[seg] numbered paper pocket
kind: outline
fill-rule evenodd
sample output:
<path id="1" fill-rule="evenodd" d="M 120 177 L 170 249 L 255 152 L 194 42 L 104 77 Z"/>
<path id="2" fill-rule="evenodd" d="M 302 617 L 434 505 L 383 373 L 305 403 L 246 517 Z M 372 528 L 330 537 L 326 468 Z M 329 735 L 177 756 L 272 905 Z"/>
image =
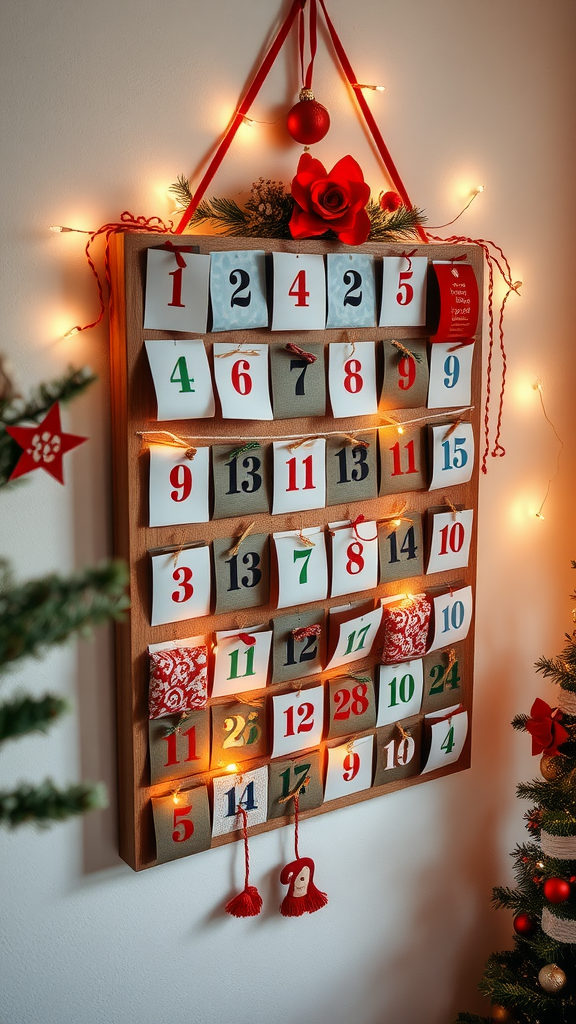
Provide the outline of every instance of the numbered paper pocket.
<path id="1" fill-rule="evenodd" d="M 273 762 L 269 764 L 268 803 L 268 819 L 294 814 L 294 796 L 298 794 L 300 812 L 317 808 L 323 803 L 323 787 L 320 766 L 320 751 L 310 751 L 307 755 L 293 759 Z"/>
<path id="2" fill-rule="evenodd" d="M 321 527 L 312 527 L 297 531 L 289 531 L 273 534 L 276 553 L 278 577 L 278 608 L 324 600 L 328 594 L 328 572 L 325 539 L 324 533 Z"/>
<path id="3" fill-rule="evenodd" d="M 375 283 L 374 257 L 368 254 L 328 253 L 327 260 L 328 313 L 326 328 L 354 328 L 373 327 L 376 323 Z"/>
<path id="4" fill-rule="evenodd" d="M 472 620 L 473 604 L 472 589 L 470 585 L 447 592 L 433 598 L 434 621 L 434 633 L 432 642 L 427 650 L 431 652 L 465 639 L 468 634 Z"/>
<path id="5" fill-rule="evenodd" d="M 152 804 L 156 841 L 157 863 L 163 863 L 206 850 L 211 847 L 210 813 L 207 786 L 201 786 L 172 795 L 152 798 Z"/>
<path id="6" fill-rule="evenodd" d="M 374 735 L 369 735 L 328 749 L 328 763 L 324 797 L 325 802 L 370 788 L 372 781 Z"/>
<path id="7" fill-rule="evenodd" d="M 379 326 L 424 326 L 426 322 L 426 303 L 427 257 L 395 257 L 384 257 L 382 261 L 383 271 L 382 299 Z"/>
<path id="8" fill-rule="evenodd" d="M 422 709 L 424 713 L 438 710 L 452 705 L 462 700 L 463 684 L 463 646 L 460 644 L 453 647 L 437 651 L 426 656 L 423 663 L 424 667 L 424 695 Z"/>
<path id="9" fill-rule="evenodd" d="M 148 647 L 150 661 L 149 700 L 149 718 L 153 719 L 172 714 L 185 712 L 205 707 L 208 696 L 208 657 L 206 639 L 203 635 L 151 645 Z"/>
<path id="10" fill-rule="evenodd" d="M 379 428 L 379 437 L 381 468 L 380 496 L 422 489 L 426 486 L 424 456 L 422 441 L 422 429 L 418 426 L 397 427 L 391 426 Z"/>
<path id="11" fill-rule="evenodd" d="M 333 343 L 329 345 L 329 390 L 332 410 L 334 418 L 365 416 L 377 413 L 378 405 L 376 387 L 375 342 L 368 341 L 353 343 Z"/>
<path id="12" fill-rule="evenodd" d="M 475 447 L 473 429 L 471 422 L 463 422 L 458 424 L 455 429 L 453 423 L 446 423 L 441 425 L 429 426 L 432 470 L 430 490 L 448 487 L 467 482 L 471 479 L 474 467 Z"/>
<path id="13" fill-rule="evenodd" d="M 390 340 L 382 341 L 384 357 L 384 376 L 379 407 L 380 411 L 405 408 L 418 408 L 425 405 L 428 391 L 428 367 L 426 342 L 421 340 L 405 340 L 399 349 L 396 343 Z"/>
<path id="14" fill-rule="evenodd" d="M 145 347 L 154 384 L 157 402 L 157 420 L 200 418 L 209 418 L 215 416 L 215 406 L 211 375 L 204 344 L 201 340 L 163 341 L 145 340 Z"/>
<path id="15" fill-rule="evenodd" d="M 267 820 L 268 786 L 268 770 L 265 766 L 249 771 L 213 778 L 213 792 L 214 802 L 212 835 L 217 836 L 240 830 L 243 826 L 243 817 L 237 809 L 242 806 L 246 813 L 248 827 L 263 823 Z"/>
<path id="16" fill-rule="evenodd" d="M 183 715 L 173 715 L 166 718 L 150 720 L 149 725 L 150 785 L 154 785 L 167 781 L 176 780 L 208 771 L 210 756 L 210 731 L 209 710 L 187 712 Z"/>
<path id="17" fill-rule="evenodd" d="M 328 739 L 360 732 L 374 727 L 376 723 L 376 706 L 374 686 L 371 670 L 357 675 L 346 674 L 328 681 Z"/>
<path id="18" fill-rule="evenodd" d="M 301 354 L 296 351 L 289 351 L 285 345 L 273 345 L 270 349 L 272 396 L 274 419 L 300 418 L 310 416 L 324 416 L 326 409 L 326 394 L 324 360 L 324 346 L 319 343 L 307 343 Z"/>
<path id="19" fill-rule="evenodd" d="M 145 329 L 186 332 L 205 334 L 207 326 L 209 287 L 210 256 L 180 251 L 176 253 L 161 249 L 149 248 L 147 252 L 147 265 L 144 323 Z"/>
<path id="20" fill-rule="evenodd" d="M 325 612 L 321 609 L 309 610 L 299 609 L 286 615 L 275 616 L 273 620 L 273 634 L 272 657 L 273 661 L 272 682 L 279 683 L 320 673 L 325 659 Z"/>
<path id="21" fill-rule="evenodd" d="M 273 442 L 273 501 L 272 514 L 277 514 L 325 507 L 326 491 L 326 479 L 325 460 L 326 442 L 323 437 L 302 442 L 294 441 Z"/>
<path id="22" fill-rule="evenodd" d="M 468 732 L 468 712 L 457 705 L 452 708 L 426 715 L 424 720 L 429 739 L 429 747 L 422 775 L 456 762 L 462 753 Z"/>
<path id="23" fill-rule="evenodd" d="M 473 523 L 473 509 L 462 509 L 457 511 L 437 512 L 429 509 L 428 514 L 430 526 L 430 552 L 426 570 L 427 574 L 468 566 Z"/>
<path id="24" fill-rule="evenodd" d="M 213 544 L 216 597 L 215 613 L 244 609 L 269 603 L 269 534 L 250 534 L 237 546 L 238 538 L 215 538 Z"/>
<path id="25" fill-rule="evenodd" d="M 226 696 L 263 688 L 267 685 L 268 669 L 272 634 L 272 630 L 264 630 L 259 626 L 253 628 L 247 627 L 240 631 L 236 630 L 220 631 L 216 632 L 216 641 L 212 697 Z"/>
<path id="26" fill-rule="evenodd" d="M 383 613 L 383 632 L 382 663 L 387 665 L 414 659 L 426 653 L 431 614 L 431 604 L 425 593 L 415 595 L 398 595 L 382 599 Z"/>
<path id="27" fill-rule="evenodd" d="M 243 450 L 246 445 L 226 446 L 212 446 L 212 470 L 214 494 L 213 518 L 217 519 L 247 515 L 269 511 L 270 503 L 270 490 L 267 466 L 270 448 L 254 442 L 249 450 Z"/>
<path id="28" fill-rule="evenodd" d="M 452 340 L 472 338 L 477 329 L 479 306 L 479 294 L 478 285 L 474 271 L 470 264 L 443 263 L 439 261 L 432 264 L 436 280 L 440 309 L 439 322 L 435 333 L 431 340 L 434 344 Z"/>
<path id="29" fill-rule="evenodd" d="M 268 312 L 266 298 L 265 252 L 260 249 L 234 252 L 211 252 L 210 289 L 212 309 L 212 328 L 213 332 L 268 327 Z"/>
<path id="30" fill-rule="evenodd" d="M 377 751 L 377 761 L 374 782 L 374 787 L 384 785 L 420 774 L 421 757 L 422 719 L 415 716 L 377 729 L 376 733 Z"/>
<path id="31" fill-rule="evenodd" d="M 326 504 L 329 506 L 372 499 L 378 497 L 377 470 L 376 466 L 377 438 L 376 430 L 365 433 L 356 433 L 350 438 L 342 436 L 330 437 L 326 438 Z"/>
<path id="32" fill-rule="evenodd" d="M 261 701 L 253 704 L 236 702 L 229 704 L 213 706 L 211 710 L 212 730 L 211 769 L 226 768 L 230 765 L 267 755 L 266 710 Z"/>
<path id="33" fill-rule="evenodd" d="M 149 485 L 149 526 L 160 526 L 207 522 L 209 518 L 209 464 L 210 448 L 197 448 L 193 458 L 188 460 L 181 449 L 154 445 L 150 448 Z"/>
<path id="34" fill-rule="evenodd" d="M 370 654 L 379 629 L 382 617 L 382 606 L 376 608 L 359 615 L 352 610 L 348 611 L 343 609 L 331 609 L 329 615 L 330 647 L 332 653 L 327 668 L 335 668 L 365 658 Z"/>
<path id="35" fill-rule="evenodd" d="M 296 692 L 273 696 L 273 744 L 272 757 L 274 758 L 287 755 L 302 750 L 318 746 L 322 738 L 324 705 L 324 688 L 320 685 Z"/>
<path id="36" fill-rule="evenodd" d="M 259 420 L 265 421 L 273 419 L 269 390 L 268 375 L 268 346 L 253 344 L 244 346 L 215 342 L 213 347 L 214 359 L 214 377 L 224 419 Z"/>
<path id="37" fill-rule="evenodd" d="M 211 590 L 210 548 L 205 545 L 192 547 L 155 554 L 151 551 L 152 571 L 152 605 L 151 622 L 152 626 L 205 616 L 210 613 Z"/>
<path id="38" fill-rule="evenodd" d="M 421 710 L 423 698 L 423 686 L 424 676 L 422 659 L 415 659 L 396 665 L 379 665 L 379 689 L 377 727 L 382 727 L 419 714 Z"/>
<path id="39" fill-rule="evenodd" d="M 433 344 L 430 348 L 430 374 L 427 405 L 429 409 L 465 407 L 471 405 L 471 379 L 474 350 L 474 344 L 459 346 L 453 342 Z"/>
<path id="40" fill-rule="evenodd" d="M 379 560 L 380 570 L 379 583 L 387 583 L 417 577 L 423 573 L 423 553 L 422 520 L 420 512 L 406 511 L 398 514 L 399 518 L 383 524 L 379 531 Z"/>
<path id="41" fill-rule="evenodd" d="M 378 529 L 375 521 L 365 521 L 352 526 L 347 522 L 328 523 L 331 540 L 331 556 L 332 568 L 330 597 L 336 597 L 372 589 L 376 587 L 378 582 Z"/>
<path id="42" fill-rule="evenodd" d="M 273 270 L 274 280 L 272 331 L 295 330 L 303 331 L 324 329 L 326 314 L 326 285 L 323 255 L 308 255 L 273 252 Z"/>

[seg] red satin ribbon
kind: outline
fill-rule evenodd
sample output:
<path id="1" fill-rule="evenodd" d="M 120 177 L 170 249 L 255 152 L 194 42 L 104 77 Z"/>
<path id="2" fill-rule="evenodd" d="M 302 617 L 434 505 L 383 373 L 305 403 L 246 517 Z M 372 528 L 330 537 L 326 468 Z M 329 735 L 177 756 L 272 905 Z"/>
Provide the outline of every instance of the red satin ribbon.
<path id="1" fill-rule="evenodd" d="M 188 224 L 225 156 L 245 116 L 249 110 L 282 47 L 299 12 L 303 12 L 307 0 L 293 0 L 290 10 L 220 143 L 188 206 L 175 230 L 175 234 L 181 234 Z M 412 208 L 411 201 L 366 100 L 358 86 L 358 81 L 339 37 L 328 14 L 324 0 L 319 0 L 333 44 L 341 65 L 355 96 L 388 174 L 406 206 Z M 316 27 L 316 0 L 311 0 L 310 27 L 311 60 L 306 73 L 306 81 L 312 81 L 313 62 L 316 49 L 317 32 Z M 422 241 L 428 243 L 428 237 L 422 226 L 418 224 L 417 231 Z M 301 50 L 301 60 L 303 65 L 303 56 Z"/>
<path id="2" fill-rule="evenodd" d="M 192 246 L 182 246 L 176 247 L 169 239 L 164 242 L 163 247 L 173 253 L 176 259 L 177 265 L 180 270 L 186 268 L 187 264 L 182 254 L 183 252 L 190 253 L 194 252 Z"/>
<path id="3" fill-rule="evenodd" d="M 305 29 L 305 21 L 304 8 L 301 8 L 299 22 L 299 45 L 302 87 L 311 90 L 312 86 L 313 69 L 314 61 L 317 49 L 317 11 L 316 0 L 310 0 L 309 13 L 309 37 L 310 61 L 307 70 L 304 69 Z"/>
<path id="4" fill-rule="evenodd" d="M 245 96 L 232 120 L 188 206 L 175 230 L 175 234 L 181 234 L 189 222 L 205 193 L 207 188 L 223 160 L 244 118 L 256 97 L 279 53 L 300 10 L 305 6 L 306 0 L 294 0 L 286 18 L 276 36 L 259 70 L 253 80 Z"/>

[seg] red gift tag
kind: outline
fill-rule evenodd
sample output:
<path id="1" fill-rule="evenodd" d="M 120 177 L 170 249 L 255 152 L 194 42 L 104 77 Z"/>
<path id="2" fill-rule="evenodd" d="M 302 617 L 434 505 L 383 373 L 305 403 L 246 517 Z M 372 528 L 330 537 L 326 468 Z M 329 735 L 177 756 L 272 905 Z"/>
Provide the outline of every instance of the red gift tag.
<path id="1" fill-rule="evenodd" d="M 433 263 L 439 289 L 440 307 L 440 316 L 436 333 L 430 338 L 430 342 L 445 342 L 453 340 L 472 339 L 476 331 L 478 321 L 479 299 L 478 286 L 474 270 L 470 264 L 447 264 Z"/>

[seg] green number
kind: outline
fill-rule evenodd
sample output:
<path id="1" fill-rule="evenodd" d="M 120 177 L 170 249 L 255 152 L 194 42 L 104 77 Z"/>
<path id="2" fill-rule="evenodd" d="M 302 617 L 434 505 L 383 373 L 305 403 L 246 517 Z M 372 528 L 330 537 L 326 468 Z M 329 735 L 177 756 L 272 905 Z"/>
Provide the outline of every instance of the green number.
<path id="1" fill-rule="evenodd" d="M 455 744 L 454 733 L 454 728 L 451 724 L 448 733 L 444 741 L 441 745 L 440 749 L 444 751 L 448 754 L 450 754 Z"/>
<path id="2" fill-rule="evenodd" d="M 194 378 L 189 377 L 185 355 L 178 358 L 170 378 L 171 382 L 181 384 L 180 393 L 187 392 L 193 392 L 196 390 L 191 386 L 194 382 Z"/>
<path id="3" fill-rule="evenodd" d="M 346 655 L 363 649 L 366 637 L 371 625 L 370 623 L 358 631 L 354 631 L 347 637 L 347 646 L 344 654 Z M 355 637 L 356 639 L 356 632 L 358 636 L 358 642 L 356 647 L 354 647 Z"/>
<path id="4" fill-rule="evenodd" d="M 243 678 L 247 676 L 255 675 L 254 666 L 254 657 L 255 647 L 253 646 L 246 649 L 246 671 L 240 676 L 238 669 L 239 656 L 240 652 L 236 649 L 230 652 L 229 656 L 231 660 L 231 670 L 228 680 L 240 678 Z"/>
<path id="5" fill-rule="evenodd" d="M 298 782 L 298 776 L 303 776 L 302 782 L 305 780 L 311 767 L 311 763 L 306 764 L 296 765 L 290 767 L 280 774 L 280 777 L 283 781 L 281 798 L 287 798 L 291 791 L 291 777 L 292 769 L 294 772 L 296 785 Z M 299 791 L 301 796 L 305 791 L 303 786 Z"/>
<path id="6" fill-rule="evenodd" d="M 414 677 L 410 674 L 406 674 L 400 678 L 399 692 L 397 695 L 397 678 L 396 676 L 388 683 L 391 690 L 391 699 L 389 703 L 389 707 L 397 706 L 399 702 L 396 697 L 399 695 L 401 703 L 408 703 L 414 695 L 415 687 L 415 682 Z"/>
<path id="7" fill-rule="evenodd" d="M 443 678 L 445 671 L 445 667 L 440 664 L 434 665 L 429 674 L 434 682 L 429 691 L 429 695 L 435 695 L 443 692 L 445 685 L 451 689 L 456 689 L 459 687 L 460 679 L 458 672 L 458 661 L 456 661 L 447 676 Z"/>
<path id="8" fill-rule="evenodd" d="M 293 551 L 293 562 L 296 563 L 298 559 L 303 559 L 304 561 L 299 574 L 299 584 L 307 584 L 307 572 L 309 560 L 313 550 L 310 548 L 304 551 Z"/>

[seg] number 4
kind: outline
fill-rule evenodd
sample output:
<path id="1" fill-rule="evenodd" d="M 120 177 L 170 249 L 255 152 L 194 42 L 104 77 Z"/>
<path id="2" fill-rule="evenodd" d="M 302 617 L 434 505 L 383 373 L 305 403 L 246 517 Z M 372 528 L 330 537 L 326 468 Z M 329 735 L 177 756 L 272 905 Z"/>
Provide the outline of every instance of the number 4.
<path id="1" fill-rule="evenodd" d="M 309 297 L 310 292 L 306 291 L 306 270 L 300 270 L 289 289 L 288 295 L 297 299 L 295 305 L 298 307 L 308 307 L 309 303 L 305 300 Z"/>

